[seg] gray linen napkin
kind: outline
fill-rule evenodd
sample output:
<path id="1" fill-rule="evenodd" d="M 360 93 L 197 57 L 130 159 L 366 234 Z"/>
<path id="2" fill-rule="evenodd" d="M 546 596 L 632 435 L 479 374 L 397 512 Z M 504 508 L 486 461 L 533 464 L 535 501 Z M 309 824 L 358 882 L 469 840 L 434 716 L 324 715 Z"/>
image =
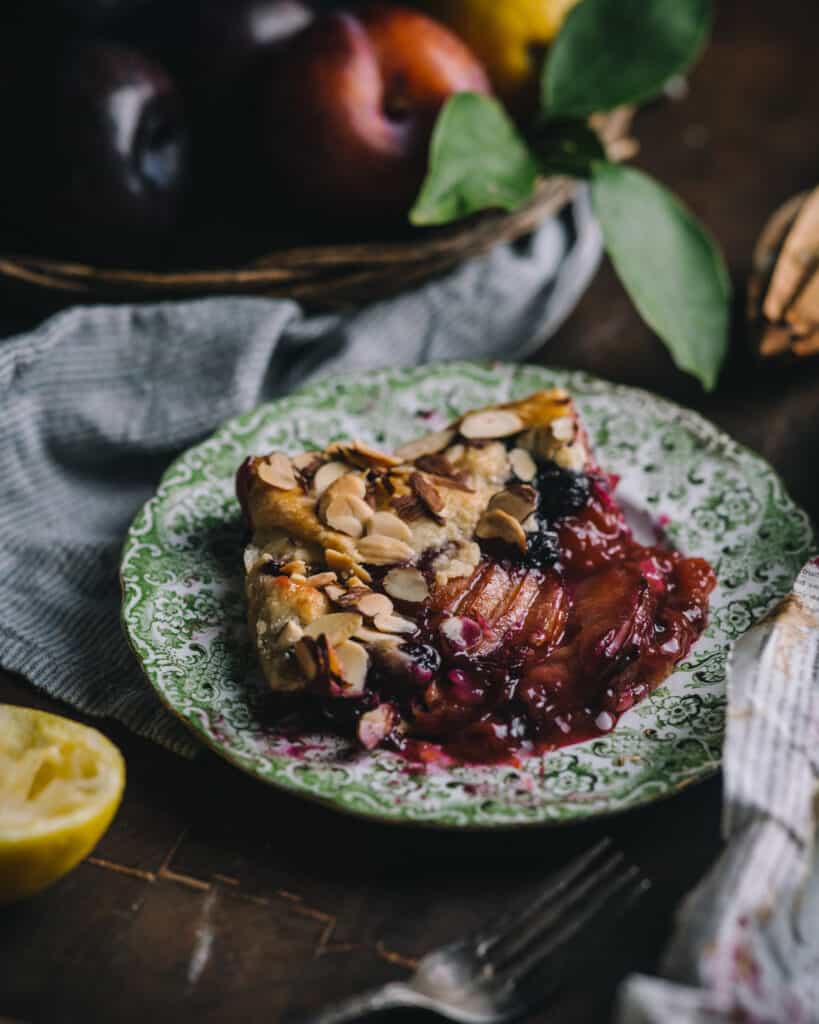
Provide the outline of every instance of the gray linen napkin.
<path id="1" fill-rule="evenodd" d="M 163 469 L 177 453 L 212 432 L 224 419 L 284 393 L 313 377 L 370 367 L 462 358 L 517 360 L 529 354 L 563 323 L 600 262 L 601 242 L 584 192 L 573 205 L 524 241 L 501 248 L 424 287 L 349 315 L 308 316 L 295 302 L 254 298 L 220 298 L 158 305 L 76 308 L 53 318 L 31 333 L 0 344 L 0 664 L 88 714 L 115 717 L 138 733 L 188 755 L 197 749 L 182 728 L 163 710 L 142 676 L 120 630 L 118 568 L 120 549 L 130 520 L 154 489 Z"/>

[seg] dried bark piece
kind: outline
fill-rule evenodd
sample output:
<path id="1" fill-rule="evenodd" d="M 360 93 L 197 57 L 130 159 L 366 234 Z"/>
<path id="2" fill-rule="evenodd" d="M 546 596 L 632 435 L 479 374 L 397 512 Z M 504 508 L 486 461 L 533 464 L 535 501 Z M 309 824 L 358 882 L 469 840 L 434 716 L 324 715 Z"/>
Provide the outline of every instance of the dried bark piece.
<path id="1" fill-rule="evenodd" d="M 802 285 L 806 276 L 814 270 L 819 262 L 819 188 L 816 188 L 805 200 L 787 236 L 775 266 L 763 305 L 763 314 L 771 322 L 780 320 Z"/>

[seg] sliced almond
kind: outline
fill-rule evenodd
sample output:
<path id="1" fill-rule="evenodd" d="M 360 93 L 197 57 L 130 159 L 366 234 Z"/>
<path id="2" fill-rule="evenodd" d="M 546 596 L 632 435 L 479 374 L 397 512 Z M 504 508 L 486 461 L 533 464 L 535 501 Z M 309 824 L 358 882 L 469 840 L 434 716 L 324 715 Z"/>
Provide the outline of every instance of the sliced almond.
<path id="1" fill-rule="evenodd" d="M 372 509 L 363 499 L 352 495 L 333 496 L 321 511 L 323 520 L 332 529 L 357 539 L 363 534 L 365 525 L 372 515 Z"/>
<path id="2" fill-rule="evenodd" d="M 291 647 L 303 637 L 304 631 L 300 623 L 295 619 L 290 618 L 280 631 L 276 639 L 276 643 L 277 647 Z"/>
<path id="3" fill-rule="evenodd" d="M 287 563 L 281 567 L 281 573 L 284 575 L 291 575 L 295 572 L 306 576 L 307 568 L 306 563 L 302 560 L 297 559 Z"/>
<path id="4" fill-rule="evenodd" d="M 513 435 L 523 430 L 525 425 L 519 416 L 511 410 L 497 409 L 492 409 L 471 413 L 464 417 L 459 426 L 459 431 L 462 436 L 471 440 L 484 440 L 501 438 Z"/>
<path id="5" fill-rule="evenodd" d="M 482 539 L 498 539 L 514 545 L 525 553 L 528 545 L 526 533 L 518 520 L 501 509 L 497 508 L 486 511 L 480 519 L 475 532 L 476 536 Z"/>
<path id="6" fill-rule="evenodd" d="M 446 510 L 444 502 L 440 494 L 433 484 L 420 473 L 416 472 L 410 476 L 410 485 L 418 498 L 432 517 L 439 521 L 444 518 Z"/>
<path id="7" fill-rule="evenodd" d="M 322 495 L 327 488 L 335 481 L 341 477 L 349 473 L 349 468 L 345 463 L 338 461 L 331 461 L 326 463 L 318 470 L 313 478 L 313 489 L 317 495 Z"/>
<path id="8" fill-rule="evenodd" d="M 390 565 L 411 560 L 415 555 L 413 548 L 398 539 L 378 534 L 374 534 L 361 538 L 357 543 L 357 550 L 359 557 L 365 564 L 382 565 Z"/>
<path id="9" fill-rule="evenodd" d="M 289 577 L 291 582 L 300 585 L 306 583 L 306 575 L 302 573 L 296 572 L 292 572 Z"/>
<path id="10" fill-rule="evenodd" d="M 369 592 L 362 595 L 357 601 L 355 607 L 361 614 L 369 618 L 373 618 L 379 615 L 391 615 L 393 611 L 393 603 L 386 595 L 374 592 Z"/>
<path id="11" fill-rule="evenodd" d="M 268 455 L 266 459 L 258 464 L 257 471 L 259 478 L 269 485 L 282 490 L 291 490 L 299 486 L 289 458 L 282 453 L 275 452 Z"/>
<path id="12" fill-rule="evenodd" d="M 458 443 L 447 449 L 444 453 L 445 456 L 452 465 L 460 461 L 463 457 L 465 453 L 465 445 Z"/>
<path id="13" fill-rule="evenodd" d="M 347 554 L 328 548 L 324 553 L 326 562 L 329 568 L 345 576 L 350 575 L 355 575 L 367 583 L 371 582 L 371 577 L 363 567 L 359 565 Z"/>
<path id="14" fill-rule="evenodd" d="M 368 532 L 372 534 L 378 534 L 391 537 L 409 543 L 412 539 L 412 532 L 398 516 L 388 511 L 381 511 L 374 513 L 368 523 Z"/>
<path id="15" fill-rule="evenodd" d="M 415 494 L 406 494 L 393 499 L 392 505 L 399 517 L 406 522 L 412 522 L 423 517 L 425 513 L 425 508 Z"/>
<path id="16" fill-rule="evenodd" d="M 551 421 L 550 426 L 551 432 L 558 441 L 569 442 L 574 439 L 576 431 L 576 423 L 574 419 L 568 415 L 564 417 L 560 417 Z"/>
<path id="17" fill-rule="evenodd" d="M 305 627 L 304 631 L 305 637 L 316 638 L 320 636 L 325 636 L 330 644 L 335 646 L 343 642 L 353 635 L 363 624 L 362 616 L 354 612 L 337 612 L 324 615 L 314 620 Z"/>
<path id="18" fill-rule="evenodd" d="M 361 468 L 387 468 L 399 465 L 402 459 L 374 448 L 357 439 L 350 442 L 336 442 L 327 449 L 327 454 L 331 455 L 338 454 L 346 461 Z"/>
<path id="19" fill-rule="evenodd" d="M 393 599 L 413 603 L 422 603 L 429 595 L 429 590 L 426 580 L 423 575 L 418 569 L 409 567 L 391 569 L 386 575 L 383 582 L 384 589 Z"/>
<path id="20" fill-rule="evenodd" d="M 359 741 L 366 750 L 373 750 L 387 737 L 394 727 L 397 716 L 390 704 L 382 704 L 377 707 L 364 713 L 359 720 L 356 729 Z"/>
<path id="21" fill-rule="evenodd" d="M 302 637 L 295 644 L 294 651 L 297 661 L 305 677 L 310 681 L 314 680 L 318 676 L 319 667 L 318 660 L 316 656 L 315 645 Z"/>
<path id="22" fill-rule="evenodd" d="M 419 457 L 416 461 L 416 468 L 426 473 L 445 478 L 450 477 L 456 474 L 456 469 L 445 455 L 441 454 L 435 454 Z"/>
<path id="23" fill-rule="evenodd" d="M 330 585 L 325 586 L 324 591 L 326 595 L 332 602 L 337 603 L 344 598 L 344 596 L 347 592 L 343 587 L 332 582 Z"/>
<path id="24" fill-rule="evenodd" d="M 374 617 L 373 624 L 378 631 L 391 634 L 414 634 L 417 630 L 416 625 L 409 620 L 394 614 L 379 614 Z"/>
<path id="25" fill-rule="evenodd" d="M 298 454 L 292 457 L 291 461 L 293 465 L 298 471 L 303 472 L 310 469 L 315 462 L 321 462 L 322 458 L 320 453 L 316 451 L 311 451 Z"/>
<path id="26" fill-rule="evenodd" d="M 537 473 L 537 465 L 529 452 L 522 448 L 515 448 L 509 454 L 509 461 L 512 469 L 516 477 L 520 480 L 527 482 L 533 480 Z"/>
<path id="27" fill-rule="evenodd" d="M 401 642 L 398 635 L 380 632 L 374 629 L 363 627 L 354 634 L 355 639 L 359 640 L 382 651 L 397 648 Z"/>
<path id="28" fill-rule="evenodd" d="M 447 428 L 447 430 L 431 433 L 408 443 L 398 448 L 395 453 L 403 462 L 414 462 L 417 458 L 427 455 L 433 455 L 444 450 L 455 437 L 455 431 Z"/>
<path id="29" fill-rule="evenodd" d="M 496 493 L 491 499 L 488 506 L 489 510 L 501 509 L 521 523 L 529 517 L 537 508 L 537 492 L 528 484 L 519 483 L 511 485 L 504 490 Z"/>
<path id="30" fill-rule="evenodd" d="M 345 696 L 359 696 L 364 693 L 366 679 L 369 666 L 369 657 L 364 647 L 352 640 L 347 640 L 334 646 L 335 654 L 340 664 L 342 677 L 346 685 L 345 690 Z"/>
<path id="31" fill-rule="evenodd" d="M 325 571 L 327 572 L 318 573 L 307 577 L 305 581 L 308 585 L 318 588 L 324 587 L 337 581 L 337 574 L 333 571 Z"/>

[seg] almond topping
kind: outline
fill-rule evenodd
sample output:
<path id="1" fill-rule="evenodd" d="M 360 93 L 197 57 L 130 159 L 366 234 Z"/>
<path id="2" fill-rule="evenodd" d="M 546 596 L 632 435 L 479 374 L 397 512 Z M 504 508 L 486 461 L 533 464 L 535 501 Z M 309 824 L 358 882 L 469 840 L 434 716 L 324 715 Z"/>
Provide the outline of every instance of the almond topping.
<path id="1" fill-rule="evenodd" d="M 304 631 L 299 622 L 295 619 L 289 619 L 277 636 L 276 643 L 277 647 L 290 647 L 303 637 Z"/>
<path id="2" fill-rule="evenodd" d="M 359 540 L 357 544 L 358 554 L 363 563 L 377 565 L 389 565 L 411 560 L 415 555 L 413 548 L 398 539 L 378 534 L 373 534 Z"/>
<path id="3" fill-rule="evenodd" d="M 437 489 L 420 473 L 415 472 L 410 477 L 410 484 L 417 497 L 426 508 L 431 516 L 439 522 L 445 515 L 445 505 Z"/>
<path id="4" fill-rule="evenodd" d="M 450 429 L 429 434 L 408 443 L 398 448 L 395 453 L 402 461 L 413 462 L 420 457 L 435 454 L 442 451 L 451 443 L 455 435 L 455 431 Z"/>
<path id="5" fill-rule="evenodd" d="M 362 645 L 351 640 L 347 640 L 335 646 L 334 650 L 341 668 L 341 676 L 347 685 L 345 689 L 345 696 L 360 696 L 364 691 L 366 678 L 369 666 L 369 657 L 365 649 Z"/>
<path id="6" fill-rule="evenodd" d="M 489 511 L 497 509 L 503 510 L 521 523 L 529 517 L 537 508 L 537 493 L 529 484 L 521 483 L 510 484 L 505 490 L 496 493 L 491 499 L 488 507 Z"/>
<path id="7" fill-rule="evenodd" d="M 356 632 L 363 624 L 362 616 L 353 612 L 337 612 L 323 615 L 309 623 L 304 629 L 305 637 L 316 638 L 323 635 L 331 645 L 335 646 L 346 640 Z"/>
<path id="8" fill-rule="evenodd" d="M 379 467 L 388 468 L 400 464 L 401 459 L 371 447 L 359 439 L 348 442 L 336 442 L 327 449 L 327 455 L 340 455 L 343 459 L 360 468 Z"/>
<path id="9" fill-rule="evenodd" d="M 337 574 L 331 570 L 326 572 L 318 573 L 307 577 L 305 581 L 307 584 L 317 588 L 326 586 L 335 583 L 337 579 Z"/>
<path id="10" fill-rule="evenodd" d="M 269 485 L 282 490 L 291 490 L 297 487 L 298 483 L 289 458 L 282 453 L 276 452 L 269 454 L 266 459 L 258 464 L 257 472 L 260 479 Z"/>
<path id="11" fill-rule="evenodd" d="M 371 583 L 371 577 L 363 567 L 359 565 L 347 554 L 328 548 L 324 553 L 326 562 L 329 568 L 345 575 L 352 574 L 363 580 L 367 583 Z"/>
<path id="12" fill-rule="evenodd" d="M 456 472 L 455 468 L 446 456 L 442 454 L 435 454 L 419 457 L 416 461 L 416 465 L 417 469 L 427 473 L 443 477 L 448 477 L 453 476 Z"/>
<path id="13" fill-rule="evenodd" d="M 531 481 L 536 476 L 537 470 L 536 464 L 529 452 L 522 448 L 515 448 L 509 454 L 509 461 L 512 469 L 516 477 L 520 480 L 527 482 Z"/>
<path id="14" fill-rule="evenodd" d="M 377 630 L 384 633 L 395 634 L 412 634 L 416 632 L 417 628 L 415 624 L 409 620 L 397 615 L 391 614 L 379 614 L 374 617 L 373 623 Z"/>
<path id="15" fill-rule="evenodd" d="M 393 499 L 392 504 L 397 514 L 406 522 L 412 522 L 420 518 L 424 515 L 424 507 L 414 494 L 407 494 Z"/>
<path id="16" fill-rule="evenodd" d="M 429 590 L 426 580 L 423 575 L 418 569 L 406 567 L 393 569 L 388 572 L 383 581 L 384 589 L 393 599 L 415 604 L 422 603 L 429 595 Z"/>
<path id="17" fill-rule="evenodd" d="M 289 578 L 291 582 L 300 585 L 306 582 L 306 575 L 302 573 L 296 572 L 291 573 Z"/>
<path id="18" fill-rule="evenodd" d="M 317 495 L 322 495 L 325 490 L 335 481 L 341 477 L 349 473 L 349 467 L 344 463 L 337 461 L 332 461 L 324 464 L 316 473 L 313 478 L 313 487 Z"/>
<path id="19" fill-rule="evenodd" d="M 460 423 L 459 432 L 463 437 L 473 440 L 480 440 L 495 439 L 510 436 L 523 430 L 525 425 L 518 415 L 511 410 L 497 409 L 491 409 L 468 414 Z"/>
<path id="20" fill-rule="evenodd" d="M 356 639 L 383 650 L 393 648 L 397 648 L 401 642 L 396 634 L 383 633 L 366 627 L 363 627 L 354 634 Z"/>
<path id="21" fill-rule="evenodd" d="M 380 511 L 373 515 L 368 524 L 368 533 L 373 534 L 378 534 L 391 537 L 409 543 L 412 539 L 412 532 L 398 516 L 388 511 Z"/>
<path id="22" fill-rule="evenodd" d="M 294 647 L 294 652 L 299 665 L 306 678 L 311 681 L 315 679 L 318 673 L 319 667 L 313 644 L 301 637 Z"/>
<path id="23" fill-rule="evenodd" d="M 369 618 L 381 615 L 391 615 L 393 611 L 393 604 L 388 596 L 374 592 L 368 592 L 359 598 L 356 605 L 356 609 L 363 615 Z"/>
<path id="24" fill-rule="evenodd" d="M 321 454 L 317 451 L 310 451 L 301 453 L 292 457 L 291 462 L 296 469 L 301 472 L 309 471 L 315 462 L 322 462 Z"/>
<path id="25" fill-rule="evenodd" d="M 338 496 L 332 496 L 320 512 L 327 525 L 331 528 L 354 538 L 360 537 L 364 531 L 364 524 L 372 517 L 372 508 L 361 498 L 351 495 L 342 494 Z"/>
<path id="26" fill-rule="evenodd" d="M 566 416 L 551 421 L 550 428 L 553 435 L 558 441 L 569 442 L 573 440 L 575 435 L 576 425 L 572 417 Z"/>
<path id="27" fill-rule="evenodd" d="M 281 571 L 282 575 L 290 575 L 294 573 L 298 573 L 305 575 L 307 571 L 306 563 L 302 560 L 294 560 L 282 566 Z"/>
<path id="28" fill-rule="evenodd" d="M 396 719 L 396 713 L 390 704 L 382 704 L 377 707 L 363 714 L 359 720 L 356 729 L 359 741 L 366 750 L 373 750 L 386 738 L 393 729 Z"/>
<path id="29" fill-rule="evenodd" d="M 518 520 L 501 509 L 497 508 L 486 511 L 481 518 L 475 532 L 476 536 L 482 539 L 498 539 L 514 545 L 525 553 L 527 549 L 527 539 L 526 534 Z"/>
<path id="30" fill-rule="evenodd" d="M 332 602 L 337 603 L 346 595 L 347 591 L 342 587 L 334 583 L 332 583 L 324 587 L 324 591 L 326 595 Z"/>

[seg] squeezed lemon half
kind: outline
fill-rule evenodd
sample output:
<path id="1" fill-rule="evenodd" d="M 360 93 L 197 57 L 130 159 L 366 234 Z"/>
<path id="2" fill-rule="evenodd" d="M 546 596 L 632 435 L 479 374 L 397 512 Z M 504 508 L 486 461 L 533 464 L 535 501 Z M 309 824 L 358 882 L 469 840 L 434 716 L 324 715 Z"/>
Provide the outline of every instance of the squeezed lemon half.
<path id="1" fill-rule="evenodd" d="M 125 783 L 125 763 L 118 749 L 98 731 L 62 717 L 27 708 L 0 704 L 0 904 L 22 899 L 50 885 L 88 855 L 108 827 L 120 803 Z"/>

